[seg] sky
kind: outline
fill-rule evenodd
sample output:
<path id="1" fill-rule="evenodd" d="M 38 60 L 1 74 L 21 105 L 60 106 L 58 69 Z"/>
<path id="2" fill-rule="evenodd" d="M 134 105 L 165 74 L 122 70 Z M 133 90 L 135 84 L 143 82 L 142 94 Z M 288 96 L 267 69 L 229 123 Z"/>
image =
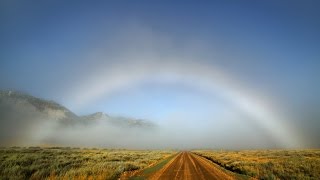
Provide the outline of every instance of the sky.
<path id="1" fill-rule="evenodd" d="M 0 5 L 0 88 L 6 90 L 14 90 L 26 92 L 37 97 L 53 100 L 65 106 L 78 115 L 84 115 L 100 111 L 112 115 L 146 119 L 179 131 L 200 135 L 195 137 L 212 138 L 212 143 L 228 140 L 230 144 L 237 144 L 236 137 L 242 137 L 244 141 L 249 137 L 262 136 L 255 141 L 243 143 L 257 147 L 270 147 L 261 145 L 267 136 L 285 147 L 319 147 L 320 108 L 320 21 L 319 2 L 310 0 L 304 1 L 220 1 L 201 2 L 189 1 L 180 2 L 161 1 L 81 2 L 4 0 Z"/>

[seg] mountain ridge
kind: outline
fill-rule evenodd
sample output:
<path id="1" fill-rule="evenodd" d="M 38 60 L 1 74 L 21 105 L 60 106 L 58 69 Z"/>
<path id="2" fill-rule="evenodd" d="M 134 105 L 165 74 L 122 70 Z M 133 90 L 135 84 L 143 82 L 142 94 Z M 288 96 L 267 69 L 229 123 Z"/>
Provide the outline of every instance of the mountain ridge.
<path id="1" fill-rule="evenodd" d="M 131 130 L 138 131 L 148 131 L 158 126 L 150 121 L 146 120 L 124 117 L 111 116 L 102 112 L 96 112 L 88 115 L 80 116 L 74 113 L 62 105 L 54 101 L 35 97 L 29 94 L 13 91 L 8 91 L 0 90 L 0 145 L 12 143 L 19 139 L 23 142 L 26 137 L 30 136 L 30 132 L 37 131 L 46 135 L 41 135 L 41 138 L 47 140 L 51 140 L 50 133 L 56 133 L 60 131 L 64 131 L 66 132 L 76 127 L 82 129 L 92 129 L 102 127 L 106 128 L 109 131 L 118 131 L 118 132 Z M 46 127 L 50 126 L 50 128 Z"/>
<path id="2" fill-rule="evenodd" d="M 40 98 L 30 95 L 29 94 L 16 91 L 8 90 L 0 90 L 0 98 L 9 98 L 15 101 L 24 100 L 26 101 L 38 109 L 39 111 L 49 113 L 50 115 L 50 112 L 46 111 L 48 109 L 59 110 L 67 114 L 66 117 L 67 117 L 91 120 L 99 120 L 114 119 L 126 121 L 139 122 L 146 122 L 150 123 L 148 120 L 131 118 L 127 117 L 117 116 L 111 116 L 103 112 L 96 112 L 91 114 L 80 116 L 77 115 L 70 110 L 64 106 L 52 100 L 48 100 Z"/>

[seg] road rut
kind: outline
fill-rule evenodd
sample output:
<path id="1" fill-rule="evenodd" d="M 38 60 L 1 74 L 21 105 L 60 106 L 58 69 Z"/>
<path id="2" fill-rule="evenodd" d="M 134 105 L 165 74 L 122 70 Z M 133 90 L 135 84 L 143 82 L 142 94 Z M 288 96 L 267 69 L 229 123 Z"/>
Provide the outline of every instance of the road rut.
<path id="1" fill-rule="evenodd" d="M 206 180 L 211 179 L 213 180 L 218 179 L 216 180 L 227 179 L 234 179 L 234 177 L 228 174 L 222 170 L 216 167 L 210 162 L 206 159 L 204 158 L 189 152 L 181 152 L 165 166 L 160 170 L 148 179 L 164 179 L 181 180 L 179 179 L 188 180 L 201 180 L 199 179 Z"/>

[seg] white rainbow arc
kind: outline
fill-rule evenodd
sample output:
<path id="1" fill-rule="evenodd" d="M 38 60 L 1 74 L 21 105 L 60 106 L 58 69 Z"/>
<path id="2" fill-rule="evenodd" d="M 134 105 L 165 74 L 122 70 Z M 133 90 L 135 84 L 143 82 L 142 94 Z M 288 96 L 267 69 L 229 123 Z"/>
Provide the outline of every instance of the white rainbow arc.
<path id="1" fill-rule="evenodd" d="M 193 87 L 200 88 L 204 91 L 216 93 L 235 105 L 244 112 L 251 116 L 259 126 L 263 128 L 273 136 L 283 147 L 290 148 L 303 146 L 302 144 L 287 123 L 287 122 L 280 114 L 276 112 L 277 107 L 268 103 L 260 96 L 251 91 L 238 81 L 237 81 L 229 75 L 211 66 L 203 64 L 189 62 L 184 64 L 176 61 L 170 61 L 158 62 L 134 62 L 123 64 L 119 64 L 119 66 L 113 66 L 112 69 L 102 70 L 95 75 L 85 80 L 82 87 L 77 87 L 73 92 L 73 97 L 75 104 L 71 107 L 79 108 L 102 97 L 108 96 L 117 91 L 132 87 L 151 80 L 167 82 L 183 82 Z M 81 89 L 81 91 L 76 92 L 76 89 Z"/>

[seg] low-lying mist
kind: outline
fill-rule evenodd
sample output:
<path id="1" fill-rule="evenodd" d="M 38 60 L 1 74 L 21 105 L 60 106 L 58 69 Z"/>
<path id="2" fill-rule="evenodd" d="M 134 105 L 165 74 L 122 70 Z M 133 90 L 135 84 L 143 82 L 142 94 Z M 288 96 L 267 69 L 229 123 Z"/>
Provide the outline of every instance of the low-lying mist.
<path id="1" fill-rule="evenodd" d="M 244 114 L 232 112 L 224 113 L 214 113 L 210 115 L 186 116 L 186 112 L 177 113 L 160 121 L 150 120 L 144 120 L 126 117 L 110 116 L 101 112 L 83 116 L 78 116 L 63 106 L 52 101 L 48 101 L 21 93 L 17 93 L 9 91 L 1 91 L 0 95 L 0 146 L 60 146 L 83 147 L 117 148 L 140 149 L 166 149 L 170 148 L 181 149 L 201 149 L 205 148 L 226 149 L 272 148 L 282 147 L 275 137 L 262 128 L 252 120 L 252 123 L 243 123 L 250 121 L 250 118 Z"/>
<path id="2" fill-rule="evenodd" d="M 47 119 L 45 120 L 35 119 L 27 124 L 26 121 L 15 122 L 16 124 L 1 126 L 1 145 L 20 146 L 37 146 L 41 145 L 52 146 L 90 147 L 118 148 L 141 149 L 157 149 L 176 148 L 180 149 L 201 148 L 243 148 L 262 146 L 267 141 L 263 141 L 263 144 L 257 144 L 253 146 L 254 138 L 246 139 L 240 135 L 236 139 L 234 132 L 228 132 L 232 134 L 225 133 L 223 138 L 214 132 L 209 132 L 207 128 L 200 132 L 180 125 L 180 127 L 171 127 L 168 125 L 156 125 L 153 127 L 127 127 L 114 125 L 100 120 L 93 123 L 87 124 L 82 123 L 69 125 L 63 127 L 60 122 Z M 4 128 L 11 129 L 10 131 L 4 131 Z M 7 140 L 9 136 L 10 141 Z"/>
<path id="3" fill-rule="evenodd" d="M 113 117 L 89 119 L 89 116 L 79 117 L 67 117 L 60 111 L 53 109 L 41 111 L 27 101 L 7 98 L 9 99 L 2 99 L 0 105 L 0 118 L 1 122 L 0 131 L 0 142 L 1 146 L 59 146 L 86 147 L 120 148 L 149 149 L 157 149 L 176 148 L 180 149 L 201 148 L 244 148 L 270 146 L 271 139 L 259 142 L 261 139 L 257 138 L 246 130 L 242 129 L 240 124 L 233 124 L 237 122 L 231 119 L 225 121 L 208 123 L 198 122 L 198 126 L 203 128 L 196 128 L 186 119 L 177 117 L 158 123 L 127 118 L 128 119 Z M 232 124 L 238 126 L 239 132 L 234 131 L 230 132 L 220 130 L 222 126 L 231 126 Z"/>

